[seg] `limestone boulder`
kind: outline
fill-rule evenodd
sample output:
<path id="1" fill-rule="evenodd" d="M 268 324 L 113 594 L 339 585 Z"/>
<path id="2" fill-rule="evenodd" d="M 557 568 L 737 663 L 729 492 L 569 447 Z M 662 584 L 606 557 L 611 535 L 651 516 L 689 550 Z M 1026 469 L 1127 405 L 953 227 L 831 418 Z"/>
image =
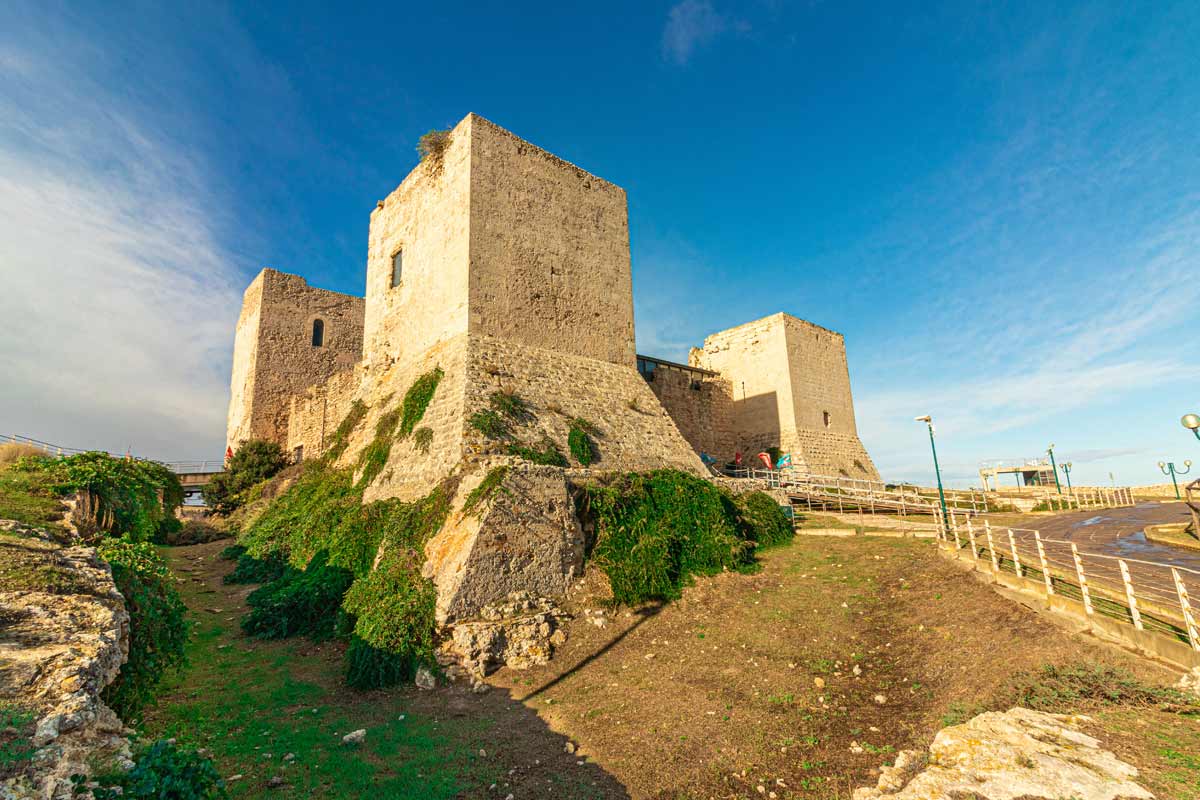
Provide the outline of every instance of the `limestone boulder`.
<path id="1" fill-rule="evenodd" d="M 1130 800 L 1155 796 L 1135 782 L 1139 770 L 1102 748 L 1098 740 L 1083 733 L 1079 726 L 1087 717 L 1048 714 L 1018 707 L 1005 712 L 987 712 L 963 724 L 942 729 L 927 751 L 901 751 L 892 767 L 883 767 L 877 786 L 855 790 L 853 800 L 926 800 L 930 798 L 977 798 L 981 800 L 1059 800 L 1064 797 L 1079 800 Z"/>
<path id="2" fill-rule="evenodd" d="M 572 581 L 583 573 L 584 541 L 563 470 L 552 467 L 516 464 L 509 466 L 502 481 L 470 510 L 462 511 L 465 500 L 484 478 L 484 471 L 464 478 L 459 487 L 453 511 L 440 532 L 427 543 L 424 574 L 433 580 L 437 590 L 436 612 L 439 625 L 479 618 L 485 608 L 521 591 L 532 597 L 556 598 L 565 594 Z"/>
<path id="3" fill-rule="evenodd" d="M 555 648 L 565 642 L 566 637 L 561 623 L 568 617 L 548 598 L 536 596 L 527 591 L 516 591 L 502 600 L 484 607 L 476 619 L 464 620 L 453 624 L 442 651 L 477 680 L 505 665 L 516 670 L 548 663 Z"/>

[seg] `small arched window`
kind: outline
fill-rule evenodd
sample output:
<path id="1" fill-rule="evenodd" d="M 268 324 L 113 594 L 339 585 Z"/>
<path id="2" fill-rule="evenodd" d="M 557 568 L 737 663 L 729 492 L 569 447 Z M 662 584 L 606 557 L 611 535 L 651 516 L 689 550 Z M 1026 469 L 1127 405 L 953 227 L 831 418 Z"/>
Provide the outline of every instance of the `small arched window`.
<path id="1" fill-rule="evenodd" d="M 313 320 L 311 341 L 312 347 L 323 347 L 324 331 L 324 325 L 323 320 L 319 319 Z"/>

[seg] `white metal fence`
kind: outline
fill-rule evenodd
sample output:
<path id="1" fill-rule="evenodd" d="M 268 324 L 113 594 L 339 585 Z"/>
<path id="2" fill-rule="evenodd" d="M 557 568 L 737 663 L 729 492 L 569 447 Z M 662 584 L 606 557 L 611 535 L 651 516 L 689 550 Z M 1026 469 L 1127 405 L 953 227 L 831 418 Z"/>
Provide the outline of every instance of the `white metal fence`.
<path id="1" fill-rule="evenodd" d="M 0 434 L 0 443 L 9 443 L 26 445 L 37 448 L 50 455 L 59 456 L 68 456 L 88 452 L 106 452 L 113 457 L 122 458 L 123 454 L 62 446 L 29 437 L 13 434 Z M 220 459 L 213 460 L 202 460 L 159 462 L 176 473 L 206 473 L 219 472 L 224 469 L 224 461 Z"/>
<path id="2" fill-rule="evenodd" d="M 1200 571 L 1157 561 L 1129 558 L 1081 550 L 1075 542 L 1043 537 L 1038 530 L 1000 527 L 952 514 L 949 531 L 942 535 L 960 558 L 964 550 L 975 565 L 998 575 L 1005 573 L 1028 583 L 1027 587 L 1044 594 L 1048 599 L 1056 596 L 1079 604 L 1085 617 L 1103 616 L 1186 643 L 1200 653 L 1200 629 L 1197 624 L 1198 614 L 1189 593 L 1189 587 L 1200 587 Z"/>

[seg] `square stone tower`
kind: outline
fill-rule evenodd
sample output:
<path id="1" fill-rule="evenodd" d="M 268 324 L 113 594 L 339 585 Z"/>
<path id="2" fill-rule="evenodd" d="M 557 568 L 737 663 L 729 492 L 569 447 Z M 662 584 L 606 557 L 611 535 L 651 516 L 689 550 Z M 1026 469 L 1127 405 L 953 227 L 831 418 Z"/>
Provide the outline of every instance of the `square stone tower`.
<path id="1" fill-rule="evenodd" d="M 227 423 L 227 445 L 235 450 L 248 439 L 257 438 L 286 443 L 289 424 L 289 408 L 293 395 L 336 374 L 351 370 L 361 357 L 364 299 L 308 286 L 304 278 L 267 268 L 262 270 L 246 289 L 235 335 L 230 402 Z"/>
<path id="2" fill-rule="evenodd" d="M 428 156 L 371 215 L 369 240 L 365 320 L 365 359 L 368 366 L 409 362 L 434 345 L 464 333 L 494 337 L 521 344 L 632 367 L 635 359 L 627 206 L 625 191 L 523 140 L 472 113 L 451 129 L 441 152 Z"/>

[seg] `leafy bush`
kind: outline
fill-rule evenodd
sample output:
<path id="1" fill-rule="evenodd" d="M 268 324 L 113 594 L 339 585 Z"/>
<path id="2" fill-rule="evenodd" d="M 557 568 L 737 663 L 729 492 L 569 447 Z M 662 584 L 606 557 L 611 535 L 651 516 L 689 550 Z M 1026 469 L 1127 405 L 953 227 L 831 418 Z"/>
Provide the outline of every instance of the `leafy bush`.
<path id="1" fill-rule="evenodd" d="M 352 470 L 332 468 L 321 461 L 307 462 L 299 478 L 244 530 L 238 541 L 247 547 L 250 555 L 261 559 L 270 553 L 277 553 L 296 567 L 302 568 L 318 550 L 328 546 L 327 540 L 343 521 L 360 513 L 362 489 L 353 484 Z"/>
<path id="2" fill-rule="evenodd" d="M 237 561 L 242 555 L 246 553 L 246 547 L 239 544 L 233 544 L 222 549 L 218 555 L 221 560 L 233 561 Z"/>
<path id="3" fill-rule="evenodd" d="M 414 430 L 413 435 L 413 443 L 416 450 L 422 453 L 428 453 L 430 447 L 433 439 L 433 430 L 427 426 L 423 426 Z"/>
<path id="4" fill-rule="evenodd" d="M 505 464 L 491 469 L 480 483 L 465 498 L 462 509 L 463 515 L 469 515 L 476 511 L 480 506 L 488 501 L 502 485 L 509 471 L 509 467 Z"/>
<path id="5" fill-rule="evenodd" d="M 508 450 L 510 455 L 516 456 L 536 464 L 552 466 L 565 467 L 569 465 L 567 460 L 558 449 L 554 442 L 545 436 L 536 447 L 515 443 L 509 445 Z"/>
<path id="6" fill-rule="evenodd" d="M 224 577 L 223 582 L 227 584 L 259 584 L 268 583 L 277 579 L 281 576 L 287 565 L 285 560 L 278 554 L 267 554 L 260 560 L 248 554 L 244 546 L 233 546 L 222 551 L 222 557 L 236 549 L 242 551 L 234 557 L 237 562 L 235 569 Z"/>
<path id="7" fill-rule="evenodd" d="M 129 656 L 115 680 L 102 691 L 105 702 L 125 720 L 133 719 L 152 698 L 165 673 L 185 663 L 185 646 L 189 633 L 185 606 L 174 587 L 170 572 L 152 544 L 109 539 L 99 543 L 98 554 L 111 565 L 114 581 L 124 600 L 130 619 Z"/>
<path id="8" fill-rule="evenodd" d="M 400 438 L 407 438 L 422 419 L 440 381 L 444 374 L 440 367 L 436 367 L 432 371 L 425 373 L 416 380 L 406 393 L 402 403 L 403 414 L 400 422 L 399 433 Z"/>
<path id="9" fill-rule="evenodd" d="M 412 658 L 407 653 L 399 654 L 380 649 L 372 646 L 357 636 L 352 636 L 346 653 L 344 675 L 346 684 L 352 688 L 366 690 L 388 687 L 408 682 L 414 678 L 420 663 Z"/>
<path id="10" fill-rule="evenodd" d="M 581 466 L 588 466 L 598 458 L 595 443 L 591 437 L 596 434 L 597 430 L 591 423 L 577 417 L 571 424 L 568 437 L 568 446 L 572 455 Z"/>
<path id="11" fill-rule="evenodd" d="M 246 502 L 245 491 L 273 476 L 287 465 L 287 460 L 280 446 L 274 442 L 258 439 L 253 439 L 242 444 L 230 460 L 225 472 L 214 475 L 202 493 L 207 504 L 219 513 L 227 514 Z"/>
<path id="12" fill-rule="evenodd" d="M 244 633 L 270 639 L 283 638 L 298 634 L 306 634 L 320 639 L 333 636 L 336 615 L 343 597 L 353 580 L 353 574 L 348 570 L 328 565 L 326 551 L 319 551 L 305 570 L 287 568 L 280 577 L 256 590 L 248 596 L 247 603 L 252 610 L 240 621 Z"/>
<path id="13" fill-rule="evenodd" d="M 789 542 L 794 538 L 794 527 L 777 501 L 764 491 L 746 492 L 734 499 L 747 538 L 755 542 L 759 549 L 770 547 Z"/>
<path id="14" fill-rule="evenodd" d="M 358 485 L 364 487 L 370 484 L 386 465 L 393 441 L 393 435 L 401 418 L 401 408 L 396 408 L 382 415 L 376 425 L 375 436 L 370 444 L 364 449 L 360 455 L 358 463 L 362 470 Z"/>
<path id="15" fill-rule="evenodd" d="M 390 654 L 414 673 L 421 662 L 432 663 L 436 628 L 435 615 L 436 592 L 432 582 L 420 574 L 419 565 L 398 561 L 381 565 L 356 582 L 345 597 L 344 607 L 347 612 L 356 616 L 355 635 L 366 644 Z"/>
<path id="16" fill-rule="evenodd" d="M 754 564 L 752 543 L 746 540 L 738 510 L 729 494 L 710 482 L 677 470 L 658 470 L 650 473 L 621 475 L 612 485 L 585 487 L 580 504 L 581 515 L 596 525 L 596 541 L 591 555 L 594 562 L 608 577 L 616 602 L 635 603 L 652 599 L 667 600 L 679 598 L 683 585 L 694 575 L 710 575 L 726 570 L 744 570 Z"/>
<path id="17" fill-rule="evenodd" d="M 528 403 L 514 391 L 499 390 L 492 393 L 489 397 L 489 404 L 492 409 L 506 417 L 517 422 L 529 421 L 533 416 Z"/>
<path id="18" fill-rule="evenodd" d="M 418 138 L 417 151 L 421 160 L 430 158 L 440 165 L 441 159 L 450 141 L 450 136 L 452 129 L 432 129 Z"/>
<path id="19" fill-rule="evenodd" d="M 180 749 L 168 740 L 159 740 L 136 754 L 134 767 L 128 771 L 96 776 L 95 780 L 100 786 L 90 791 L 94 800 L 137 800 L 141 798 L 159 800 L 216 800 L 227 797 L 223 780 L 210 760 L 191 750 Z M 77 792 L 86 791 L 80 787 Z"/>
<path id="20" fill-rule="evenodd" d="M 493 409 L 485 409 L 474 413 L 468 420 L 468 424 L 489 439 L 506 439 L 509 434 L 508 424 L 502 416 Z"/>

